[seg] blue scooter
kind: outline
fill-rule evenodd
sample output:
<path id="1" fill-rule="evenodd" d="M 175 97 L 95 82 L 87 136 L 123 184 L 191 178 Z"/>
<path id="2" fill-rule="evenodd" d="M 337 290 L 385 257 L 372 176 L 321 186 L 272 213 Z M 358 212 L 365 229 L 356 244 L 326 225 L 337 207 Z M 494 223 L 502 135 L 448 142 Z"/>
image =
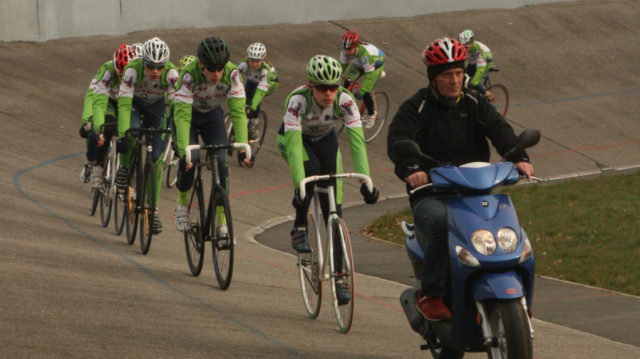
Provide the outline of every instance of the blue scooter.
<path id="1" fill-rule="evenodd" d="M 429 173 L 431 183 L 413 190 L 455 191 L 460 196 L 448 202 L 448 245 L 450 261 L 450 275 L 447 282 L 448 294 L 442 299 L 452 313 L 452 320 L 440 321 L 428 321 L 417 311 L 416 304 L 421 285 L 419 280 L 414 288 L 406 289 L 399 298 L 411 327 L 427 341 L 420 349 L 430 350 L 435 359 L 461 359 L 466 352 L 486 352 L 491 359 L 533 359 L 531 310 L 534 282 L 534 261 L 532 247 L 527 235 L 521 226 L 510 198 L 504 194 L 490 194 L 497 187 L 518 183 L 520 176 L 514 164 L 502 161 L 495 163 L 471 163 L 459 167 L 439 164 L 434 159 L 422 154 L 417 144 L 409 139 L 394 143 L 392 149 L 397 156 L 405 158 L 416 158 L 438 164 Z M 405 233 L 406 250 L 412 263 L 416 278 L 420 278 L 425 240 L 423 235 L 414 225 L 403 222 L 401 227 Z M 509 153 L 536 145 L 541 137 L 538 130 L 526 130 L 518 138 L 518 144 Z"/>

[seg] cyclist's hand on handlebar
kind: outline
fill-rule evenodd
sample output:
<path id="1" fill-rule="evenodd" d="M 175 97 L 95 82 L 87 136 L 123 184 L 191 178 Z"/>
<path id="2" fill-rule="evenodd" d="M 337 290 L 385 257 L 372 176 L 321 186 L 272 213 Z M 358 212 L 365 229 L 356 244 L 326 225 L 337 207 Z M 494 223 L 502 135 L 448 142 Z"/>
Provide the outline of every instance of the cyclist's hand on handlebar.
<path id="1" fill-rule="evenodd" d="M 246 155 L 246 151 L 240 151 L 238 155 L 240 160 L 242 161 L 244 166 L 248 168 L 252 168 L 255 163 L 255 156 L 253 155 L 252 154 L 251 159 L 247 159 Z"/>
<path id="2" fill-rule="evenodd" d="M 520 173 L 526 176 L 529 182 L 531 181 L 531 177 L 534 173 L 534 169 L 532 165 L 530 163 L 524 162 L 520 162 L 515 164 L 516 167 Z"/>
<path id="3" fill-rule="evenodd" d="M 97 146 L 97 147 L 101 147 L 104 143 L 105 141 L 104 136 L 102 132 L 98 132 L 97 134 L 96 132 Z"/>
<path id="4" fill-rule="evenodd" d="M 246 114 L 248 119 L 257 118 L 259 114 L 258 112 L 253 110 L 249 107 L 247 107 L 246 110 Z"/>
<path id="5" fill-rule="evenodd" d="M 406 181 L 410 186 L 412 188 L 416 188 L 425 185 L 429 182 L 429 179 L 427 173 L 422 171 L 419 171 L 414 173 L 407 177 Z"/>
<path id="6" fill-rule="evenodd" d="M 179 166 L 180 170 L 185 171 L 185 172 L 190 170 L 194 164 L 191 162 L 187 164 L 186 161 L 186 157 L 184 156 L 180 158 L 179 162 Z"/>
<path id="7" fill-rule="evenodd" d="M 300 188 L 299 186 L 294 189 L 294 198 L 292 202 L 292 205 L 297 209 L 301 208 L 304 209 L 309 205 L 311 199 L 308 194 L 303 198 L 301 198 L 300 193 Z"/>
<path id="8" fill-rule="evenodd" d="M 116 149 L 120 154 L 124 154 L 128 152 L 131 146 L 131 144 L 128 138 L 118 138 L 116 142 Z"/>
<path id="9" fill-rule="evenodd" d="M 79 134 L 81 138 L 88 138 L 89 135 L 91 131 L 91 124 L 90 122 L 86 122 L 88 123 L 82 125 L 79 131 Z"/>
<path id="10" fill-rule="evenodd" d="M 374 187 L 373 186 L 373 191 L 370 192 L 367 187 L 366 182 L 361 184 L 360 193 L 363 195 L 365 203 L 370 204 L 375 204 L 377 201 L 379 197 L 379 191 Z"/>

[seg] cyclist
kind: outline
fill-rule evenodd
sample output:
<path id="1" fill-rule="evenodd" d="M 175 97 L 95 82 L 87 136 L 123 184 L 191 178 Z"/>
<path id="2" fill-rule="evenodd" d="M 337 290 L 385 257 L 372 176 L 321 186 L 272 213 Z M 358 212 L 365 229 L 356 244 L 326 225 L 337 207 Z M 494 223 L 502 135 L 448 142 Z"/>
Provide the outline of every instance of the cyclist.
<path id="1" fill-rule="evenodd" d="M 459 34 L 459 40 L 463 45 L 467 52 L 467 56 L 468 64 L 466 68 L 465 73 L 469 76 L 470 80 L 467 87 L 474 89 L 483 95 L 492 96 L 492 94 L 487 92 L 485 87 L 480 83 L 483 77 L 487 75 L 490 68 L 491 68 L 492 56 L 490 49 L 484 44 L 475 40 L 474 34 L 472 30 L 466 30 Z"/>
<path id="2" fill-rule="evenodd" d="M 245 84 L 246 96 L 247 116 L 249 120 L 248 129 L 248 139 L 253 140 L 257 139 L 259 136 L 257 129 L 258 119 L 261 109 L 261 103 L 263 98 L 275 92 L 279 84 L 279 80 L 276 71 L 272 64 L 265 59 L 266 55 L 266 47 L 260 43 L 252 43 L 247 49 L 247 58 L 241 61 L 238 67 L 241 75 L 245 76 L 247 80 Z"/>
<path id="3" fill-rule="evenodd" d="M 234 128 L 236 142 L 247 143 L 247 119 L 245 109 L 245 90 L 237 66 L 229 62 L 230 54 L 228 47 L 222 39 L 214 37 L 207 37 L 200 42 L 197 52 L 197 59 L 187 64 L 180 73 L 173 106 L 176 139 L 180 161 L 177 185 L 179 193 L 174 212 L 176 229 L 183 232 L 188 230 L 187 216 L 188 211 L 189 191 L 194 182 L 195 170 L 193 164 L 199 161 L 199 151 L 192 151 L 192 163 L 186 163 L 185 150 L 188 145 L 198 143 L 198 133 L 205 144 L 227 144 L 227 139 L 222 104 L 226 98 Z M 225 150 L 218 150 L 220 182 L 228 193 L 229 188 L 227 159 Z M 216 213 L 219 225 L 215 230 L 218 238 L 228 237 L 228 230 L 222 206 L 216 206 Z M 239 155 L 246 167 L 252 167 L 254 162 L 246 157 L 245 151 L 240 151 Z"/>
<path id="4" fill-rule="evenodd" d="M 122 83 L 119 90 L 118 107 L 118 129 L 120 138 L 117 144 L 118 150 L 121 154 L 120 159 L 121 165 L 116 174 L 116 186 L 120 189 L 128 187 L 127 174 L 130 159 L 138 133 L 130 133 L 128 139 L 124 139 L 125 131 L 132 127 L 151 127 L 162 130 L 166 127 L 165 102 L 165 94 L 167 100 L 172 100 L 178 78 L 178 73 L 175 66 L 169 61 L 170 51 L 166 43 L 156 37 L 145 42 L 143 49 L 143 57 L 132 61 L 125 68 Z M 157 204 L 159 200 L 162 177 L 162 153 L 164 149 L 164 135 L 157 134 L 153 138 L 153 150 L 152 154 L 156 175 L 156 193 L 148 194 L 149 202 L 154 195 Z M 162 232 L 162 226 L 156 209 L 152 231 L 155 235 Z M 143 124 L 141 115 L 145 115 Z"/>
<path id="5" fill-rule="evenodd" d="M 136 43 L 131 45 L 131 47 L 135 50 L 135 54 L 137 58 L 141 58 L 143 57 L 143 53 L 144 45 L 143 43 Z"/>
<path id="6" fill-rule="evenodd" d="M 277 143 L 281 155 L 289 165 L 295 188 L 292 204 L 297 211 L 291 235 L 293 248 L 300 253 L 307 253 L 311 252 L 307 231 L 307 215 L 315 184 L 313 182 L 306 185 L 306 197 L 301 199 L 299 186 L 304 177 L 342 172 L 342 161 L 337 138 L 334 129 L 334 124 L 339 121 L 345 121 L 354 165 L 356 172 L 370 175 L 365 141 L 359 112 L 352 94 L 344 88 L 339 86 L 342 70 L 339 62 L 329 56 L 317 55 L 308 62 L 306 70 L 309 83 L 294 90 L 286 99 L 284 121 L 278 132 Z M 377 202 L 379 194 L 375 187 L 371 193 L 362 180 L 360 191 L 366 203 L 373 204 Z M 340 303 L 345 304 L 350 300 L 348 290 L 343 290 L 347 284 L 337 280 L 336 287 Z M 342 179 L 337 179 L 335 191 L 337 214 L 342 217 L 341 205 L 342 201 Z M 328 221 L 329 203 L 327 194 L 320 194 L 319 199 L 325 223 Z M 336 271 L 341 271 L 342 251 L 340 244 L 336 242 L 335 253 L 337 266 Z M 325 188 L 329 185 L 328 181 L 319 181 L 318 186 Z"/>
<path id="7" fill-rule="evenodd" d="M 184 67 L 192 61 L 197 59 L 197 57 L 192 55 L 184 55 L 180 60 L 178 68 L 178 72 L 181 72 Z"/>
<path id="8" fill-rule="evenodd" d="M 402 140 L 416 141 L 423 153 L 441 162 L 458 166 L 472 162 L 489 162 L 491 155 L 487 136 L 502 156 L 512 149 L 518 141 L 513 129 L 489 102 L 487 98 L 474 91 L 469 91 L 463 86 L 464 64 L 467 54 L 465 48 L 455 39 L 442 38 L 433 42 L 423 51 L 423 60 L 427 66 L 429 84 L 401 105 L 390 126 L 387 141 L 389 158 L 394 162 L 396 175 L 407 184 L 407 192 L 429 182 L 428 172 L 435 165 L 412 158 L 398 158 L 391 150 L 393 143 Z M 449 264 L 447 254 L 447 201 L 458 196 L 451 192 L 436 192 L 423 190 L 410 195 L 410 202 L 413 209 L 415 225 L 426 236 L 425 256 L 421 273 L 421 290 L 416 307 L 426 319 L 436 321 L 451 318 L 450 310 L 441 301 L 446 292 L 447 268 Z M 530 178 L 534 171 L 525 151 L 518 151 L 506 158 L 515 164 L 519 171 Z"/>
<path id="9" fill-rule="evenodd" d="M 87 163 L 83 172 L 83 181 L 87 181 L 89 174 L 92 188 L 100 188 L 103 184 L 102 173 L 103 169 L 102 165 L 110 146 L 103 143 L 109 143 L 116 130 L 115 128 L 104 129 L 104 133 L 100 132 L 100 126 L 106 123 L 117 123 L 117 96 L 123 69 L 135 56 L 135 51 L 124 43 L 115 51 L 113 60 L 102 65 L 92 81 L 85 98 L 82 120 L 83 124 L 80 130 L 80 136 L 87 139 Z"/>
<path id="10" fill-rule="evenodd" d="M 360 42 L 358 33 L 354 31 L 349 31 L 341 38 L 341 43 L 343 50 L 340 55 L 340 62 L 343 73 L 350 64 L 352 64 L 351 70 L 345 77 L 344 87 L 348 88 L 350 81 L 356 80 L 364 74 L 364 80 L 360 92 L 369 116 L 362 119 L 363 120 L 376 119 L 377 113 L 372 96 L 373 90 L 380 78 L 384 77 L 384 66 L 385 56 L 384 52 L 372 44 Z"/>

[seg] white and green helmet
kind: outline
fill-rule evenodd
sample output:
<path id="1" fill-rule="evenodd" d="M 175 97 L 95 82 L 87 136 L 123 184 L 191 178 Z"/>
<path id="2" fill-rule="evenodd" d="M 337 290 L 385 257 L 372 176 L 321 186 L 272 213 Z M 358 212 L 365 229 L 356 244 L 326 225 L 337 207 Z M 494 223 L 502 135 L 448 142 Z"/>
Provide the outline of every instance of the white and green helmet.
<path id="1" fill-rule="evenodd" d="M 459 34 L 459 40 L 463 45 L 467 45 L 473 43 L 474 41 L 474 34 L 472 30 L 466 30 Z"/>
<path id="2" fill-rule="evenodd" d="M 306 73 L 308 78 L 311 83 L 327 85 L 333 85 L 338 84 L 341 79 L 342 71 L 340 63 L 332 57 L 324 55 L 316 55 L 311 59 L 307 65 Z"/>

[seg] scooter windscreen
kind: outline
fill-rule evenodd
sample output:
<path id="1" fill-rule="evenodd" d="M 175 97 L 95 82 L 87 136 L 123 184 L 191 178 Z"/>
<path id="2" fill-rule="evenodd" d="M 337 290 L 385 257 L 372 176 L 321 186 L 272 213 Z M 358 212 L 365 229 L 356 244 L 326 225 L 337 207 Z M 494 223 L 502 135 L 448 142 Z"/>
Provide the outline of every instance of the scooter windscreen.
<path id="1" fill-rule="evenodd" d="M 516 184 L 519 179 L 518 169 L 510 162 L 498 162 L 493 164 L 485 164 L 481 166 L 479 162 L 468 165 L 458 167 L 454 166 L 445 166 L 433 168 L 429 173 L 431 179 L 435 190 L 445 190 L 483 192 L 489 192 L 494 188 L 503 185 Z"/>

